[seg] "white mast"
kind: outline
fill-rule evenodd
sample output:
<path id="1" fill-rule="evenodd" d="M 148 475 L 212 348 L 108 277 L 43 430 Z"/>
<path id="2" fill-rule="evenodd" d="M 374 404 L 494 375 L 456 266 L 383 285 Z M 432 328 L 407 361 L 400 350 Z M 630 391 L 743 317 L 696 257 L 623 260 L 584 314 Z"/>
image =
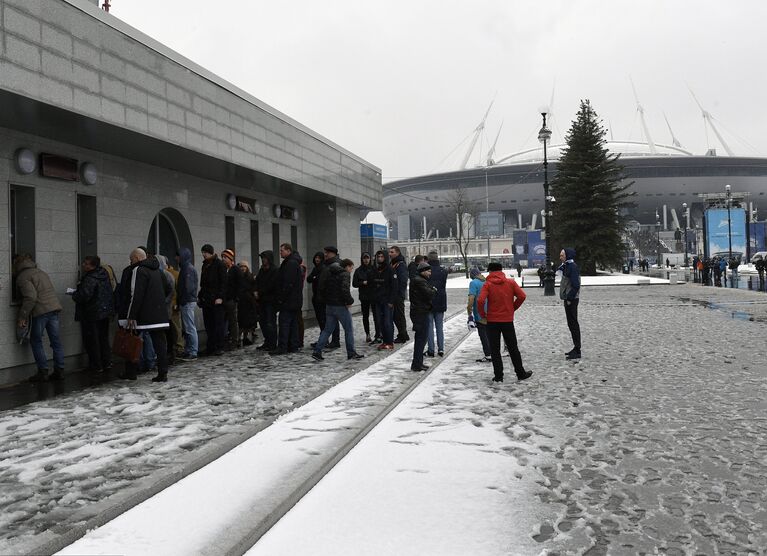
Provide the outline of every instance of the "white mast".
<path id="1" fill-rule="evenodd" d="M 644 110 L 642 106 L 639 101 L 637 93 L 632 79 L 630 77 L 632 88 L 636 102 L 637 106 L 637 112 L 639 113 L 640 117 L 641 124 L 644 132 L 645 138 L 648 144 L 649 148 L 651 154 L 657 154 L 657 150 L 653 140 L 651 136 L 644 117 Z"/>
<path id="2" fill-rule="evenodd" d="M 482 120 L 474 130 L 474 136 L 465 155 L 461 165 L 460 169 L 466 169 L 469 159 L 483 130 L 485 126 L 485 122 L 491 108 L 494 102 L 494 99 L 490 104 Z"/>
<path id="3" fill-rule="evenodd" d="M 707 122 L 714 133 L 722 146 L 729 156 L 735 156 L 729 146 L 721 135 L 716 127 L 713 122 L 713 118 L 709 112 L 704 109 L 698 100 L 696 96 L 688 84 L 688 88 L 696 103 L 701 110 L 704 121 L 704 126 Z"/>
<path id="4" fill-rule="evenodd" d="M 664 111 L 663 116 L 668 128 L 671 135 L 672 141 L 672 145 L 676 147 L 682 148 L 682 146 L 675 136 L 673 131 L 667 118 L 665 113 Z"/>
<path id="5" fill-rule="evenodd" d="M 502 121 L 492 146 L 487 155 L 486 160 L 486 166 L 492 166 L 494 163 L 493 157 L 495 152 L 497 142 L 501 132 L 503 125 L 503 121 Z"/>

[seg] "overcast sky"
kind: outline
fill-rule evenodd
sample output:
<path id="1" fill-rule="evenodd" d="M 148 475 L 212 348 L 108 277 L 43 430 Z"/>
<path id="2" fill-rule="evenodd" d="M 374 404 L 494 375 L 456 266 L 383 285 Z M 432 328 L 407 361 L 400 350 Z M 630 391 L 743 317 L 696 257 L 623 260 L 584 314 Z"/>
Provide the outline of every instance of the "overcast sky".
<path id="1" fill-rule="evenodd" d="M 486 152 L 503 120 L 496 157 L 535 146 L 541 107 L 550 104 L 553 91 L 554 142 L 562 140 L 582 98 L 589 98 L 615 139 L 643 140 L 630 78 L 635 84 L 654 142 L 672 144 L 663 112 L 684 148 L 702 155 L 709 146 L 725 152 L 709 129 L 707 137 L 700 111 L 688 90 L 688 85 L 711 115 L 736 155 L 767 155 L 765 68 L 767 4 L 764 0 L 713 1 L 701 0 L 584 1 L 452 0 L 219 1 L 203 0 L 112 0 L 111 13 L 382 169 L 384 181 L 454 168 L 459 164 L 471 133 L 494 98 L 481 151 Z M 471 161 L 480 163 L 479 153 Z"/>

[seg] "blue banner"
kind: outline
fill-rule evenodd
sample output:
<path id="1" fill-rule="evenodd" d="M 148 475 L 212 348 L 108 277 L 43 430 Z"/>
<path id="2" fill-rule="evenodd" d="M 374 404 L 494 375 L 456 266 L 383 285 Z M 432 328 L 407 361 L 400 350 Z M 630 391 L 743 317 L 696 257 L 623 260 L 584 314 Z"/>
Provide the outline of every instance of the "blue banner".
<path id="1" fill-rule="evenodd" d="M 750 225 L 750 243 L 751 247 L 750 252 L 752 256 L 758 252 L 767 250 L 767 243 L 766 239 L 767 235 L 766 230 L 767 223 L 763 222 L 752 222 Z"/>
<path id="2" fill-rule="evenodd" d="M 524 230 L 517 230 L 519 229 L 513 231 L 513 250 L 514 260 L 519 262 L 527 260 L 527 232 Z"/>
<path id="3" fill-rule="evenodd" d="M 527 235 L 528 249 L 529 250 L 528 257 L 530 267 L 537 266 L 545 263 L 546 253 L 546 244 L 545 240 L 541 238 L 541 231 L 529 231 Z"/>
<path id="4" fill-rule="evenodd" d="M 706 246 L 709 257 L 722 257 L 727 258 L 731 250 L 732 256 L 744 261 L 746 250 L 745 208 L 730 208 L 728 217 L 728 209 L 706 209 Z"/>

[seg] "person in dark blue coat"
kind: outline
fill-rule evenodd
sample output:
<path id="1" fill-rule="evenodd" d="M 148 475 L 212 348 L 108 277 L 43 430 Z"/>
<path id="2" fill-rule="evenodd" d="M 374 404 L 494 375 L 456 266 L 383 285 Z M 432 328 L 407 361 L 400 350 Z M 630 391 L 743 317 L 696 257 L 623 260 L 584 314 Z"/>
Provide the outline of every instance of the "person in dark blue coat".
<path id="1" fill-rule="evenodd" d="M 398 284 L 397 279 L 387 259 L 386 251 L 380 250 L 375 253 L 373 280 L 373 301 L 382 336 L 382 343 L 377 347 L 381 350 L 393 350 L 393 310 Z"/>
<path id="2" fill-rule="evenodd" d="M 195 317 L 195 308 L 197 304 L 197 293 L 199 285 L 198 273 L 192 262 L 192 254 L 189 248 L 181 247 L 176 258 L 179 265 L 179 274 L 176 286 L 176 300 L 182 323 L 182 331 L 184 339 L 184 350 L 179 359 L 184 360 L 196 360 L 198 353 L 199 343 Z"/>
<path id="3" fill-rule="evenodd" d="M 431 274 L 428 281 L 436 290 L 436 294 L 432 301 L 432 307 L 428 317 L 427 354 L 432 358 L 435 354 L 435 329 L 436 331 L 436 344 L 437 352 L 440 357 L 444 355 L 444 333 L 443 329 L 444 315 L 447 309 L 446 283 L 447 279 L 447 272 L 440 264 L 438 254 L 435 250 L 428 253 L 428 263 L 431 268 Z"/>
<path id="4" fill-rule="evenodd" d="M 111 317 L 115 315 L 113 291 L 107 271 L 101 267 L 101 262 L 99 256 L 85 256 L 81 265 L 83 275 L 75 290 L 72 294 L 72 298 L 76 305 L 75 314 L 75 320 L 80 322 L 83 346 L 88 356 L 89 363 L 88 370 L 96 372 L 101 372 L 112 368 L 111 349 L 109 339 L 109 326 Z"/>
<path id="5" fill-rule="evenodd" d="M 270 351 L 270 355 L 280 355 L 298 351 L 300 344 L 298 317 L 302 307 L 303 299 L 303 278 L 302 259 L 298 254 L 294 253 L 292 245 L 284 242 L 280 247 L 280 255 L 283 260 L 279 268 L 278 281 L 279 328 L 278 345 L 275 350 Z"/>
<path id="6" fill-rule="evenodd" d="M 408 290 L 408 272 L 407 265 L 399 247 L 395 245 L 389 248 L 389 257 L 391 262 L 391 266 L 397 280 L 397 285 L 395 292 L 393 307 L 393 320 L 397 330 L 397 336 L 394 340 L 394 343 L 404 343 L 410 340 L 408 333 L 407 326 L 407 321 L 404 308 Z"/>
<path id="7" fill-rule="evenodd" d="M 565 248 L 560 253 L 560 260 L 562 263 L 558 269 L 562 274 L 562 278 L 560 282 L 560 297 L 563 301 L 569 330 L 570 330 L 574 346 L 572 350 L 565 355 L 567 359 L 581 359 L 581 335 L 578 320 L 578 313 L 579 293 L 581 284 L 579 267 L 574 260 L 576 253 L 574 249 L 570 248 Z"/>

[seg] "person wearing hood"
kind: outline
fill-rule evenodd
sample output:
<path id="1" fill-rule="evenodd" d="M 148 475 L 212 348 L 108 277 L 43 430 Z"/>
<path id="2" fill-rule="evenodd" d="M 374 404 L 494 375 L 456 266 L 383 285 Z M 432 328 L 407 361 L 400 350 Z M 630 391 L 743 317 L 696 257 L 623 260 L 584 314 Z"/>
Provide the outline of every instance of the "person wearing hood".
<path id="1" fill-rule="evenodd" d="M 396 277 L 387 259 L 386 251 L 380 250 L 375 253 L 375 269 L 373 275 L 373 294 L 375 313 L 379 323 L 382 343 L 378 346 L 378 350 L 393 350 L 393 310 L 396 292 L 398 286 Z"/>
<path id="2" fill-rule="evenodd" d="M 430 251 L 428 255 L 428 263 L 432 269 L 428 280 L 430 284 L 436 288 L 436 294 L 432 302 L 432 308 L 428 317 L 428 323 L 427 350 L 430 357 L 433 357 L 435 353 L 435 330 L 436 332 L 436 347 L 437 353 L 441 358 L 444 354 L 444 314 L 447 309 L 447 297 L 446 293 L 447 271 L 440 265 L 438 251 Z"/>
<path id="3" fill-rule="evenodd" d="M 17 289 L 22 299 L 17 318 L 17 327 L 22 328 L 29 328 L 29 341 L 37 367 L 37 374 L 29 379 L 33 382 L 42 382 L 48 379 L 48 362 L 42 341 L 43 330 L 47 333 L 53 353 L 54 370 L 50 378 L 54 380 L 63 380 L 64 362 L 64 352 L 60 337 L 59 311 L 63 310 L 49 276 L 43 271 L 39 269 L 30 255 L 18 255 L 14 261 L 13 268 Z"/>
<path id="4" fill-rule="evenodd" d="M 198 353 L 198 335 L 196 327 L 195 311 L 199 281 L 197 271 L 192 262 L 192 254 L 189 248 L 183 247 L 178 252 L 177 259 L 179 266 L 179 274 L 176 286 L 176 298 L 182 322 L 182 331 L 184 339 L 184 347 L 183 352 L 179 358 L 185 361 L 196 360 Z"/>
<path id="5" fill-rule="evenodd" d="M 269 351 L 276 349 L 278 339 L 276 322 L 278 294 L 278 270 L 274 263 L 274 253 L 270 250 L 265 250 L 259 254 L 261 265 L 255 279 L 255 295 L 258 306 L 258 318 L 264 337 L 264 343 L 256 350 Z"/>
<path id="6" fill-rule="evenodd" d="M 506 277 L 502 270 L 502 265 L 497 262 L 488 263 L 489 274 L 477 299 L 477 309 L 481 319 L 487 319 L 487 331 L 494 371 L 493 382 L 503 382 L 504 377 L 503 364 L 501 353 L 501 335 L 507 347 L 518 381 L 527 380 L 533 373 L 529 371 L 525 371 L 517 342 L 514 324 L 515 311 L 522 305 L 526 298 L 524 290 L 513 280 Z"/>
<path id="7" fill-rule="evenodd" d="M 328 268 L 328 275 L 322 284 L 322 297 L 325 301 L 326 311 L 326 323 L 317 342 L 313 347 L 312 357 L 316 360 L 323 360 L 322 350 L 326 347 L 328 340 L 340 324 L 344 330 L 347 359 L 352 360 L 358 360 L 364 357 L 356 352 L 354 340 L 353 326 L 350 309 L 354 302 L 350 292 L 351 273 L 354 267 L 353 261 L 346 259 L 339 262 L 333 262 Z"/>
<path id="8" fill-rule="evenodd" d="M 82 277 L 75 290 L 72 294 L 72 299 L 75 303 L 75 321 L 80 321 L 83 346 L 88 356 L 88 370 L 95 372 L 101 372 L 112 368 L 111 350 L 109 338 L 109 330 L 110 320 L 114 313 L 113 292 L 107 271 L 101 267 L 101 259 L 97 256 L 85 256 L 81 264 Z"/>
<path id="9" fill-rule="evenodd" d="M 341 259 L 338 256 L 338 251 L 336 247 L 331 245 L 324 248 L 322 254 L 323 258 L 318 275 L 317 282 L 317 306 L 320 311 L 318 318 L 318 322 L 321 332 L 325 327 L 327 322 L 325 293 L 326 287 L 325 283 L 330 277 L 330 267 L 335 263 L 340 263 Z M 331 341 L 326 345 L 330 349 L 335 349 L 340 348 L 340 327 L 336 327 L 333 333 Z M 312 344 L 312 348 L 315 348 L 315 344 Z"/>
<path id="10" fill-rule="evenodd" d="M 408 272 L 404 257 L 399 247 L 395 245 L 389 248 L 390 265 L 397 281 L 397 286 L 394 292 L 393 319 L 397 329 L 397 336 L 394 340 L 394 343 L 406 343 L 410 339 L 408 333 L 404 307 L 407 296 L 408 288 Z"/>
<path id="11" fill-rule="evenodd" d="M 413 354 L 411 364 L 411 371 L 422 371 L 430 368 L 423 363 L 424 350 L 429 332 L 429 317 L 433 309 L 433 302 L 438 289 L 429 282 L 432 272 L 430 264 L 422 261 L 417 268 L 417 273 L 410 282 L 409 290 L 410 298 L 410 315 L 415 337 Z"/>
<path id="12" fill-rule="evenodd" d="M 170 267 L 166 256 L 158 254 L 154 257 L 158 260 L 160 270 L 169 292 L 166 297 L 166 304 L 168 316 L 169 327 L 165 329 L 166 339 L 167 357 L 169 366 L 175 364 L 175 347 L 177 338 L 175 328 L 172 323 L 173 317 L 173 309 L 175 293 L 175 287 L 176 281 L 174 275 L 169 269 Z"/>
<path id="13" fill-rule="evenodd" d="M 149 335 L 157 357 L 158 373 L 151 381 L 156 382 L 167 382 L 168 362 L 165 329 L 169 327 L 169 319 L 166 299 L 172 294 L 172 287 L 160 271 L 160 264 L 156 257 L 148 258 L 145 252 L 140 249 L 135 249 L 131 254 L 132 269 L 129 285 L 130 297 L 125 324 L 128 329 L 145 332 Z M 124 376 L 124 378 L 136 379 L 135 373 L 131 376 Z"/>
<path id="14" fill-rule="evenodd" d="M 477 307 L 477 299 L 485 282 L 485 278 L 477 267 L 473 267 L 470 271 L 470 276 L 471 280 L 469 287 L 467 304 L 468 322 L 467 324 L 470 330 L 476 328 L 482 346 L 484 357 L 476 360 L 478 362 L 492 362 L 490 346 L 487 334 L 487 320 L 480 317 Z"/>
<path id="15" fill-rule="evenodd" d="M 316 319 L 320 329 L 320 332 L 324 327 L 325 318 L 324 309 L 324 304 L 319 301 L 318 294 L 319 278 L 323 269 L 324 251 L 317 251 L 312 258 L 313 267 L 306 279 L 307 283 L 311 284 L 311 289 L 312 295 L 311 300 Z"/>
<path id="16" fill-rule="evenodd" d="M 363 252 L 361 258 L 361 265 L 355 270 L 352 281 L 352 286 L 358 289 L 362 315 L 363 319 L 363 325 L 366 336 L 366 343 L 371 343 L 376 340 L 380 340 L 380 330 L 378 321 L 376 317 L 375 311 L 373 311 L 374 328 L 374 339 L 371 341 L 369 318 L 373 301 L 374 289 L 373 281 L 374 269 L 369 252 Z"/>
<path id="17" fill-rule="evenodd" d="M 279 328 L 277 348 L 269 352 L 272 355 L 283 355 L 289 353 L 297 352 L 300 346 L 300 334 L 298 316 L 301 310 L 303 301 L 303 280 L 302 259 L 293 249 L 292 245 L 284 242 L 280 247 L 280 255 L 283 260 L 280 265 L 278 282 L 279 288 L 278 298 L 279 310 Z"/>
<path id="18" fill-rule="evenodd" d="M 224 302 L 226 291 L 227 270 L 220 258 L 216 254 L 214 248 L 209 244 L 204 244 L 201 249 L 203 260 L 202 270 L 200 278 L 200 290 L 198 294 L 198 304 L 202 309 L 205 328 L 207 336 L 205 355 L 222 355 L 225 341 L 225 317 Z"/>
<path id="19" fill-rule="evenodd" d="M 581 358 L 581 338 L 580 327 L 578 321 L 578 314 L 579 292 L 581 283 L 579 267 L 574 260 L 576 252 L 571 248 L 566 248 L 561 250 L 560 255 L 561 266 L 557 270 L 562 272 L 562 277 L 560 283 L 560 297 L 563 301 L 568 325 L 572 338 L 574 347 L 570 352 L 566 353 L 566 358 L 569 360 Z"/>

